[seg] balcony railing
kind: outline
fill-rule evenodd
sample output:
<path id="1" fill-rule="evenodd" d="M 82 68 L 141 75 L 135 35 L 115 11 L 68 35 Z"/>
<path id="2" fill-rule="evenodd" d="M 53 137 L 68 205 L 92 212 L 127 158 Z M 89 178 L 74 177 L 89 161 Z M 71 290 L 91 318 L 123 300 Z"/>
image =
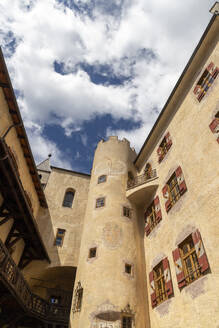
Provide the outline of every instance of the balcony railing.
<path id="1" fill-rule="evenodd" d="M 17 298 L 20 300 L 28 315 L 39 318 L 46 321 L 57 322 L 68 324 L 70 311 L 70 307 L 66 307 L 50 303 L 38 296 L 32 293 L 29 286 L 24 278 L 22 273 L 17 266 L 9 254 L 7 249 L 0 239 L 0 277 L 10 289 L 12 289 Z"/>
<path id="2" fill-rule="evenodd" d="M 127 189 L 130 189 L 145 183 L 150 181 L 157 177 L 156 169 L 154 169 L 150 172 L 142 174 L 144 175 L 136 176 L 135 178 L 131 179 L 128 180 L 127 185 Z"/>

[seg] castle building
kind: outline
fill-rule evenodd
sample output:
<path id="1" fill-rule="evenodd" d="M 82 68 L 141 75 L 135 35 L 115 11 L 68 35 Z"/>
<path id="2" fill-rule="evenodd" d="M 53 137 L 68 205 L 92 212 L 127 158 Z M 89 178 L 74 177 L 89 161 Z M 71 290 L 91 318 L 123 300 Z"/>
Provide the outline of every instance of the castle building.
<path id="1" fill-rule="evenodd" d="M 91 175 L 51 166 L 49 157 L 36 167 L 2 53 L 0 53 L 0 327 L 5 328 L 68 328 L 161 328 L 180 327 L 205 328 L 209 325 L 214 328 L 219 327 L 219 255 L 217 251 L 219 240 L 218 216 L 219 211 L 219 18 L 219 1 L 211 8 L 212 18 L 138 155 L 127 140 L 112 136 L 99 142 L 95 151 Z"/>

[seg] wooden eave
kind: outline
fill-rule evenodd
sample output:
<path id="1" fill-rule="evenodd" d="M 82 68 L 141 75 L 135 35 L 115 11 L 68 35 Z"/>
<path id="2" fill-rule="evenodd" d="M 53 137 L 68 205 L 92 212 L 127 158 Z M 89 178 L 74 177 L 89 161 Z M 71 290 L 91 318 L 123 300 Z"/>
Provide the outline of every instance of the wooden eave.
<path id="1" fill-rule="evenodd" d="M 218 38 L 219 32 L 218 21 L 218 13 L 215 13 L 211 19 L 202 36 L 199 42 L 182 73 L 170 95 L 166 102 L 155 123 L 145 141 L 137 156 L 133 162 L 139 171 L 145 160 L 149 157 L 152 150 L 155 146 L 165 131 L 167 126 L 170 122 L 175 114 L 178 103 L 178 99 L 183 93 L 183 91 L 185 95 L 188 90 L 188 85 L 194 82 L 194 78 L 196 78 L 199 73 L 197 70 L 197 66 L 201 64 L 201 61 L 196 57 L 201 56 L 203 59 L 207 52 L 206 50 L 212 40 Z"/>
<path id="2" fill-rule="evenodd" d="M 19 109 L 14 92 L 10 79 L 1 48 L 0 49 L 0 86 L 3 90 L 6 101 L 8 105 L 8 109 L 14 124 L 19 124 L 19 126 L 15 126 L 16 132 L 28 167 L 40 204 L 42 207 L 46 208 L 48 207 L 46 199 L 41 184 L 37 171 L 35 163 L 25 130 Z"/>
<path id="3" fill-rule="evenodd" d="M 29 247 L 32 252 L 32 260 L 47 260 L 49 263 L 50 261 L 48 254 L 41 237 L 36 223 L 34 218 L 32 209 L 31 207 L 19 176 L 9 152 L 8 147 L 5 142 L 1 137 L 0 140 L 0 177 L 1 175 L 0 184 L 0 190 L 3 197 L 3 205 L 1 206 L 6 212 L 6 216 L 9 212 L 10 217 L 14 219 L 14 224 L 19 238 L 19 235 L 25 241 L 25 245 Z M 5 217 L 3 213 L 1 213 L 1 217 Z"/>

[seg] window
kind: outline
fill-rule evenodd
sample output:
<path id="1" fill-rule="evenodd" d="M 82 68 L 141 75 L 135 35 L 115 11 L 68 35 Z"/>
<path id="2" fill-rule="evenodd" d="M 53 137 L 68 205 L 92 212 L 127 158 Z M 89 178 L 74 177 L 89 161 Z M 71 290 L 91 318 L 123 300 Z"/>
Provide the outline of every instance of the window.
<path id="1" fill-rule="evenodd" d="M 99 208 L 105 206 L 105 198 L 103 197 L 99 198 L 97 198 L 96 201 L 96 208 Z"/>
<path id="2" fill-rule="evenodd" d="M 162 262 L 159 262 L 161 263 L 154 268 L 154 273 L 155 289 L 157 304 L 159 304 L 168 298 L 167 297 L 167 296 L 165 288 L 164 271 Z"/>
<path id="3" fill-rule="evenodd" d="M 165 205 L 167 213 L 179 199 L 187 190 L 187 189 L 182 171 L 180 165 L 172 175 L 165 186 L 163 188 L 163 194 L 164 198 L 167 198 Z"/>
<path id="4" fill-rule="evenodd" d="M 55 246 L 59 246 L 62 247 L 64 239 L 65 231 L 65 229 L 61 229 L 59 228 L 58 227 L 57 232 L 54 244 Z"/>
<path id="5" fill-rule="evenodd" d="M 105 182 L 106 182 L 106 175 L 100 175 L 102 176 L 98 177 L 98 184 Z"/>
<path id="6" fill-rule="evenodd" d="M 211 62 L 204 71 L 196 85 L 193 91 L 197 98 L 199 102 L 201 102 L 208 90 L 210 88 L 214 81 L 216 79 L 219 72 L 219 68 L 215 66 L 213 62 Z"/>
<path id="7" fill-rule="evenodd" d="M 132 273 L 132 265 L 125 263 L 125 273 L 130 274 Z"/>
<path id="8" fill-rule="evenodd" d="M 122 328 L 132 328 L 132 317 L 130 316 L 123 316 L 122 319 Z"/>
<path id="9" fill-rule="evenodd" d="M 89 258 L 93 258 L 97 256 L 96 255 L 97 248 L 95 247 L 96 248 L 91 248 L 89 251 Z"/>
<path id="10" fill-rule="evenodd" d="M 73 201 L 75 192 L 73 191 L 66 191 L 63 202 L 62 206 L 64 207 L 68 207 L 71 208 L 72 206 Z"/>
<path id="11" fill-rule="evenodd" d="M 123 216 L 130 218 L 131 218 L 131 209 L 127 207 L 123 206 Z"/>
<path id="12" fill-rule="evenodd" d="M 173 258 L 175 263 L 177 280 L 178 281 L 178 285 L 180 289 L 191 283 L 198 278 L 203 275 L 209 272 L 210 269 L 199 230 L 197 230 L 187 237 L 178 247 L 178 248 L 173 251 Z"/>
<path id="13" fill-rule="evenodd" d="M 169 131 L 164 137 L 162 141 L 157 150 L 158 156 L 158 162 L 160 163 L 164 158 L 167 153 L 172 145 L 172 142 Z"/>
<path id="14" fill-rule="evenodd" d="M 146 209 L 145 214 L 145 229 L 146 235 L 149 235 L 150 233 L 159 222 L 161 221 L 162 217 L 161 209 L 160 204 L 159 198 L 157 195 L 155 198 L 148 208 Z"/>
<path id="15" fill-rule="evenodd" d="M 128 176 L 127 187 L 130 188 L 134 186 L 135 182 L 134 176 L 132 172 L 130 171 L 128 171 Z"/>
<path id="16" fill-rule="evenodd" d="M 165 258 L 157 265 L 156 265 L 149 275 L 150 288 L 151 292 L 151 299 L 152 307 L 154 307 L 158 305 L 167 299 L 173 296 L 173 290 L 172 281 L 171 277 L 170 272 L 169 262 L 167 258 Z"/>
<path id="17" fill-rule="evenodd" d="M 81 310 L 83 295 L 83 289 L 81 285 L 80 281 L 79 281 L 75 290 L 74 295 L 73 310 L 72 308 L 73 312 L 80 312 Z"/>
<path id="18" fill-rule="evenodd" d="M 219 111 L 218 111 L 215 116 L 213 120 L 209 126 L 213 134 L 214 134 L 216 138 L 218 143 L 219 143 Z"/>
<path id="19" fill-rule="evenodd" d="M 51 296 L 50 299 L 50 303 L 55 304 L 60 304 L 60 302 L 61 298 L 56 296 Z"/>
<path id="20" fill-rule="evenodd" d="M 144 171 L 147 179 L 153 178 L 152 177 L 152 167 L 150 163 L 147 163 L 145 167 L 145 170 Z"/>

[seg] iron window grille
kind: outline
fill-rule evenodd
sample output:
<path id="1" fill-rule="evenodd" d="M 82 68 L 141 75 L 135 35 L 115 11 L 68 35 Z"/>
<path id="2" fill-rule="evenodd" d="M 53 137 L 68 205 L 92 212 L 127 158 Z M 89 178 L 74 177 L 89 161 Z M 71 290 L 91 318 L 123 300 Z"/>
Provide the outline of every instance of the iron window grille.
<path id="1" fill-rule="evenodd" d="M 99 208 L 105 206 L 105 198 L 103 197 L 99 198 L 97 198 L 96 201 L 96 208 Z"/>
<path id="2" fill-rule="evenodd" d="M 130 316 L 126 316 L 126 315 L 124 316 L 123 314 L 122 321 L 122 328 L 132 328 L 132 317 Z"/>

